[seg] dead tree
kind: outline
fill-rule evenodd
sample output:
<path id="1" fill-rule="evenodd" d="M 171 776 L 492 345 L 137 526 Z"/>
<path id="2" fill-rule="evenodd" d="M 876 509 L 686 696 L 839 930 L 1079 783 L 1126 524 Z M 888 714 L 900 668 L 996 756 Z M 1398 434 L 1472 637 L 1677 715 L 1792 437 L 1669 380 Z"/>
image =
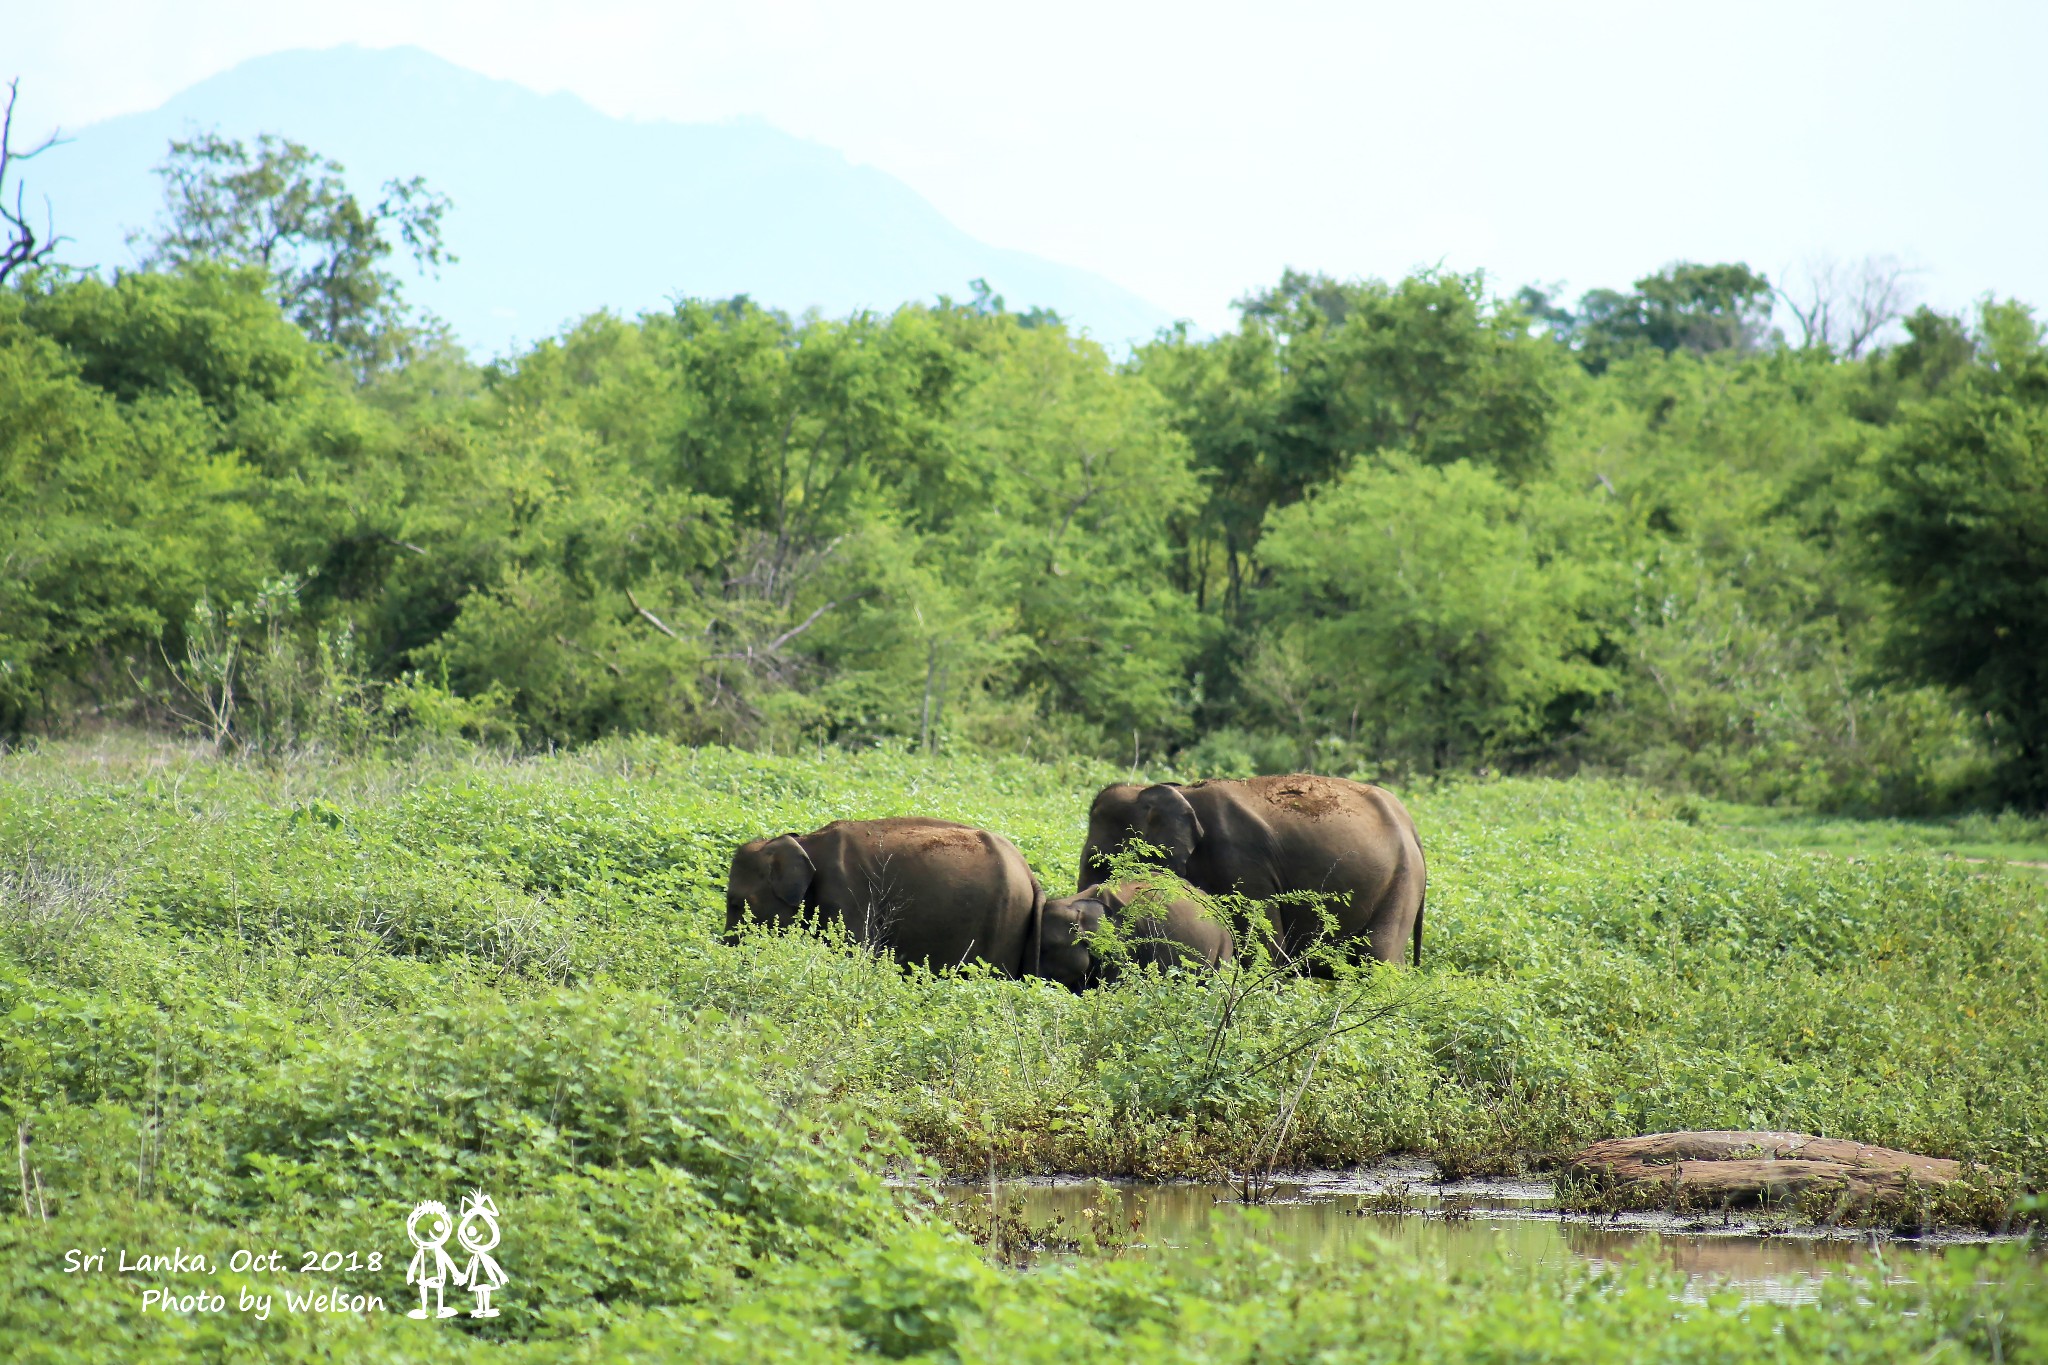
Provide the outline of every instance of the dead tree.
<path id="1" fill-rule="evenodd" d="M 1773 292 L 1791 313 L 1800 330 L 1802 349 L 1826 348 L 1848 359 L 1858 358 L 1884 328 L 1904 316 L 1912 301 L 1911 271 L 1894 257 L 1868 257 L 1849 267 L 1825 257 L 1805 263 L 1802 283 L 1789 288 L 1774 286 Z"/>
<path id="2" fill-rule="evenodd" d="M 25 211 L 24 192 L 14 163 L 29 160 L 59 143 L 60 139 L 55 131 L 32 149 L 16 151 L 11 142 L 12 122 L 18 97 L 18 77 L 8 83 L 8 94 L 4 116 L 0 116 L 0 220 L 6 224 L 7 236 L 4 248 L 0 248 L 0 286 L 17 270 L 33 266 L 48 257 L 65 238 L 55 235 L 47 201 L 45 205 L 45 226 L 40 238 Z M 17 176 L 11 209 L 6 200 L 7 179 L 11 169 Z"/>

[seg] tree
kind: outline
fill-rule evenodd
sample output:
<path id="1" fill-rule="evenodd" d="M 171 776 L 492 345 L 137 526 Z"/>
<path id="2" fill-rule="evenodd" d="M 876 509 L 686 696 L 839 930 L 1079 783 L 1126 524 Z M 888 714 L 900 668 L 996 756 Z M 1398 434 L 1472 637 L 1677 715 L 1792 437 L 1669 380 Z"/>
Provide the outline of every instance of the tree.
<path id="1" fill-rule="evenodd" d="M 963 310 L 976 317 L 1010 316 L 1021 326 L 1028 329 L 1043 327 L 1065 327 L 1067 321 L 1055 310 L 1036 304 L 1023 313 L 1010 313 L 1004 296 L 995 292 L 985 278 L 977 277 L 969 282 L 970 298 Z M 955 306 L 948 295 L 940 295 L 939 306 L 943 309 Z"/>
<path id="2" fill-rule="evenodd" d="M 1117 374 L 1096 344 L 1015 317 L 982 322 L 972 328 L 979 365 L 957 404 L 953 464 L 979 492 L 963 501 L 931 555 L 951 582 L 972 583 L 975 596 L 1008 620 L 1016 652 L 994 690 L 1036 699 L 1044 708 L 1040 724 L 1067 715 L 1127 743 L 1133 731 L 1156 737 L 1179 728 L 1185 664 L 1194 626 L 1192 602 L 1175 588 L 1169 525 L 1194 510 L 1198 493 L 1185 445 L 1164 419 L 1163 403 L 1152 387 Z"/>
<path id="3" fill-rule="evenodd" d="M 131 275 L 115 286 L 89 276 L 30 291 L 0 290 L 0 736 L 15 734 L 32 719 L 53 720 L 63 706 L 112 705 L 128 690 L 121 658 L 154 659 L 168 634 L 171 649 L 195 599 L 208 592 L 241 593 L 260 575 L 274 530 L 259 475 L 222 446 L 223 417 L 178 376 L 162 386 L 118 395 L 99 384 L 91 355 L 71 341 L 115 329 L 121 317 L 147 313 L 147 330 L 160 341 L 187 332 L 179 323 L 194 314 L 220 320 L 196 282 Z M 121 308 L 121 294 L 147 294 L 132 312 Z M 241 337 L 215 337 L 211 345 L 234 352 Z M 301 351 L 307 343 L 276 322 Z"/>
<path id="4" fill-rule="evenodd" d="M 24 152 L 13 148 L 11 135 L 19 84 L 18 79 L 9 81 L 5 113 L 0 118 L 0 221 L 6 225 L 7 237 L 0 249 L 0 285 L 16 272 L 38 264 L 48 258 L 65 238 L 55 236 L 47 206 L 43 234 L 39 237 L 25 207 L 23 185 L 17 180 L 12 208 L 6 204 L 7 177 L 14 163 L 30 160 L 58 143 L 59 137 L 54 131 L 40 143 Z"/>
<path id="5" fill-rule="evenodd" d="M 1977 354 L 1977 345 L 1963 319 L 1942 314 L 1923 306 L 1906 318 L 1903 325 L 1909 339 L 1888 354 L 1889 369 L 1894 377 L 1915 387 L 1922 398 L 1942 390 L 1953 376 L 1965 371 Z"/>
<path id="6" fill-rule="evenodd" d="M 1775 285 L 1772 291 L 1793 315 L 1804 349 L 1824 349 L 1855 360 L 1883 330 L 1904 316 L 1912 292 L 1906 267 L 1892 257 L 1870 257 L 1848 267 L 1826 257 L 1807 262 L 1800 281 L 1793 286 Z"/>
<path id="7" fill-rule="evenodd" d="M 1876 427 L 1891 427 L 1911 405 L 1939 395 L 1970 371 L 1978 355 L 1978 342 L 1966 318 L 1940 313 L 1923 305 L 1899 321 L 1905 339 L 1866 356 L 1857 373 L 1861 385 L 1853 407 L 1859 419 Z M 1822 349 L 1811 353 L 1832 359 L 1833 351 Z"/>
<path id="8" fill-rule="evenodd" d="M 1897 612 L 1889 643 L 1893 659 L 1911 675 L 1958 688 L 1990 720 L 2007 752 L 2004 787 L 2009 798 L 2036 806 L 2048 801 L 2048 355 L 2041 326 L 2021 304 L 1986 305 L 1982 315 L 1983 359 L 1954 388 L 1908 415 L 1880 468 L 1881 495 L 1869 518 L 1870 545 L 1877 567 L 1898 593 Z"/>
<path id="9" fill-rule="evenodd" d="M 732 654 L 716 595 L 704 586 L 732 545 L 720 504 L 687 490 L 654 488 L 604 446 L 557 415 L 512 411 L 498 429 L 456 439 L 419 467 L 392 541 L 416 548 L 392 557 L 377 634 L 410 649 L 405 662 L 475 698 L 500 689 L 523 731 L 533 740 L 583 739 L 618 730 L 662 732 L 700 741 L 752 732 L 758 698 L 720 683 Z"/>
<path id="10" fill-rule="evenodd" d="M 1515 295 L 1515 304 L 1533 327 L 1547 333 L 1560 343 L 1569 346 L 1573 342 L 1577 316 L 1571 309 L 1556 300 L 1563 286 L 1555 283 L 1542 285 L 1525 285 Z"/>
<path id="11" fill-rule="evenodd" d="M 157 170 L 165 186 L 165 215 L 142 255 L 146 268 L 163 269 L 213 262 L 259 267 L 267 273 L 283 310 L 313 339 L 335 347 L 362 380 L 409 356 L 426 327 L 413 318 L 403 301 L 400 281 L 379 264 L 395 250 L 393 236 L 423 272 L 455 261 L 443 245 L 440 225 L 451 204 L 419 178 L 387 181 L 376 207 L 367 209 L 347 188 L 342 165 L 274 134 L 260 135 L 253 151 L 242 142 L 210 132 L 170 144 L 170 156 Z"/>
<path id="12" fill-rule="evenodd" d="M 200 265 L 176 275 L 131 272 L 110 282 L 88 274 L 54 289 L 29 291 L 23 302 L 24 316 L 35 330 L 63 344 L 85 381 L 127 403 L 162 394 L 195 397 L 230 429 L 243 417 L 333 386 L 317 350 L 279 311 L 258 270 Z"/>
<path id="13" fill-rule="evenodd" d="M 1413 452 L 1423 463 L 1442 464 L 1462 459 L 1496 468 L 1513 480 L 1526 477 L 1547 464 L 1549 424 L 1556 405 L 1557 356 L 1552 347 L 1529 335 L 1527 319 L 1516 306 L 1491 300 L 1483 275 L 1425 271 L 1391 285 L 1378 280 L 1344 282 L 1289 271 L 1276 288 L 1238 302 L 1246 319 L 1271 327 L 1284 347 L 1289 383 L 1280 404 L 1271 461 L 1279 501 L 1291 501 L 1309 486 L 1343 471 L 1353 455 L 1391 449 Z"/>
<path id="14" fill-rule="evenodd" d="M 1168 400 L 1167 417 L 1185 439 L 1207 489 L 1199 518 L 1184 519 L 1171 528 L 1179 555 L 1178 584 L 1205 611 L 1218 602 L 1231 612 L 1239 607 L 1266 509 L 1283 497 L 1272 462 L 1278 444 L 1281 407 L 1290 379 L 1281 345 L 1268 324 L 1246 316 L 1238 329 L 1206 341 L 1194 341 L 1183 325 L 1143 348 L 1136 363 L 1141 375 Z"/>
<path id="15" fill-rule="evenodd" d="M 1176 333 L 1143 348 L 1136 368 L 1168 397 L 1210 490 L 1201 531 L 1221 543 L 1225 603 L 1239 606 L 1264 515 L 1342 473 L 1357 455 L 1401 450 L 1430 465 L 1469 460 L 1521 482 L 1548 465 L 1550 425 L 1559 403 L 1564 353 L 1546 338 L 1532 337 L 1521 308 L 1489 298 L 1483 276 L 1428 271 L 1391 284 L 1378 280 L 1344 281 L 1289 270 L 1275 287 L 1238 301 L 1243 322 L 1236 332 L 1199 345 Z M 1191 548 L 1184 574 L 1206 598 L 1209 556 Z"/>
<path id="16" fill-rule="evenodd" d="M 1598 288 L 1583 296 L 1570 334 L 1588 370 L 1602 373 L 1614 360 L 1651 347 L 1668 355 L 1681 349 L 1696 354 L 1754 352 L 1770 337 L 1772 287 L 1766 277 L 1741 263 L 1706 265 L 1681 261 L 1636 281 L 1631 293 Z"/>
<path id="17" fill-rule="evenodd" d="M 872 617 L 908 542 L 932 530 L 952 471 L 944 422 L 960 357 L 928 312 L 906 309 L 891 318 L 793 319 L 740 299 L 680 302 L 673 312 L 629 322 L 601 313 L 505 367 L 493 388 L 500 419 L 490 445 L 534 451 L 485 478 L 475 513 L 447 529 L 474 546 L 475 587 L 439 652 L 458 684 L 478 690 L 508 668 L 522 718 L 534 734 L 587 733 L 639 726 L 704 738 L 772 739 L 795 728 L 858 738 L 917 729 L 918 702 L 902 699 L 940 669 L 929 641 L 903 646 L 887 704 L 862 686 L 842 716 L 807 699 L 838 672 L 856 671 L 901 619 L 878 625 Z M 883 523 L 893 502 L 921 524 L 907 537 Z M 523 509 L 508 530 L 477 535 L 467 528 L 500 522 L 516 505 Z M 827 641 L 851 631 L 854 646 L 836 652 Z M 409 577 L 430 571 L 424 559 L 405 566 Z M 509 564 L 498 545 L 522 547 Z M 927 601 L 934 622 L 952 614 Z"/>
<path id="18" fill-rule="evenodd" d="M 1528 500 L 1490 471 L 1462 461 L 1433 469 L 1396 456 L 1383 462 L 1360 461 L 1341 479 L 1271 517 L 1263 550 L 1276 575 L 1262 602 L 1272 624 L 1267 646 L 1253 661 L 1252 691 L 1293 728 L 1351 729 L 1380 758 L 1436 769 L 1511 753 L 1546 735 L 1561 706 L 1605 692 L 1613 682 L 1590 658 L 1600 634 L 1585 610 L 1592 586 L 1576 561 L 1558 553 L 1529 515 Z"/>

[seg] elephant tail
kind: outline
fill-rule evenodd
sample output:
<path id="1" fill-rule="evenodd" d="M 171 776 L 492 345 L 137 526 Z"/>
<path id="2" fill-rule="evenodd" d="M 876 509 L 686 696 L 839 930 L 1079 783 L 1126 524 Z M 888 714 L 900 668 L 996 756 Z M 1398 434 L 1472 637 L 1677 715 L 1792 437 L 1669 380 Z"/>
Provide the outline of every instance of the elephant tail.
<path id="1" fill-rule="evenodd" d="M 1409 833 L 1414 840 L 1417 868 L 1420 876 L 1421 884 L 1412 932 L 1413 966 L 1417 969 L 1421 967 L 1424 933 L 1424 919 L 1427 897 L 1428 874 L 1427 861 L 1422 853 L 1419 837 L 1415 836 L 1411 822 Z"/>

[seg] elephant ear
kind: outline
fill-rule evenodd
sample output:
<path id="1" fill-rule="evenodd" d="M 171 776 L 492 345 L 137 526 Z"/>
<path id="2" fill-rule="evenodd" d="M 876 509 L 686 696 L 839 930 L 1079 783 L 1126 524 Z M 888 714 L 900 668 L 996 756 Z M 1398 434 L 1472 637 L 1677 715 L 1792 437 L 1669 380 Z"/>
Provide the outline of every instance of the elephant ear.
<path id="1" fill-rule="evenodd" d="M 766 843 L 760 851 L 768 872 L 764 881 L 771 894 L 788 906 L 801 908 L 816 874 L 816 866 L 807 851 L 794 834 L 784 834 Z"/>
<path id="2" fill-rule="evenodd" d="M 1206 832 L 1197 813 L 1179 788 L 1171 784 L 1161 783 L 1147 788 L 1136 798 L 1135 825 L 1140 835 L 1149 843 L 1175 851 L 1184 843 L 1189 852 L 1201 843 Z"/>

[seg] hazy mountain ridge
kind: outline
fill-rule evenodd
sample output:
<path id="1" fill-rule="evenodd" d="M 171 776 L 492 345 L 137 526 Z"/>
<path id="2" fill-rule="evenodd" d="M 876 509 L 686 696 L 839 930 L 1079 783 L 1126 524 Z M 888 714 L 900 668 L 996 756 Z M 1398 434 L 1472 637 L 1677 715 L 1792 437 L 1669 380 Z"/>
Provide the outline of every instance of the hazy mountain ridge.
<path id="1" fill-rule="evenodd" d="M 403 270 L 409 296 L 443 316 L 469 346 L 488 354 L 550 333 L 599 307 L 631 314 L 683 295 L 721 297 L 744 293 L 772 306 L 837 314 L 968 292 L 968 281 L 982 276 L 1016 308 L 1050 306 L 1107 344 L 1147 336 L 1171 315 L 1096 274 L 972 239 L 900 180 L 751 118 L 711 125 L 629 121 L 606 116 L 571 94 L 543 95 L 465 70 L 419 49 L 340 48 L 259 57 L 191 87 L 159 108 L 66 132 L 71 140 L 25 167 L 29 201 L 48 199 L 67 262 L 112 267 L 133 262 L 124 234 L 155 221 L 161 198 L 155 168 L 171 138 L 209 127 L 236 138 L 278 132 L 342 162 L 360 195 L 394 176 L 422 175 L 454 201 L 445 236 L 460 261 L 432 279 Z"/>

